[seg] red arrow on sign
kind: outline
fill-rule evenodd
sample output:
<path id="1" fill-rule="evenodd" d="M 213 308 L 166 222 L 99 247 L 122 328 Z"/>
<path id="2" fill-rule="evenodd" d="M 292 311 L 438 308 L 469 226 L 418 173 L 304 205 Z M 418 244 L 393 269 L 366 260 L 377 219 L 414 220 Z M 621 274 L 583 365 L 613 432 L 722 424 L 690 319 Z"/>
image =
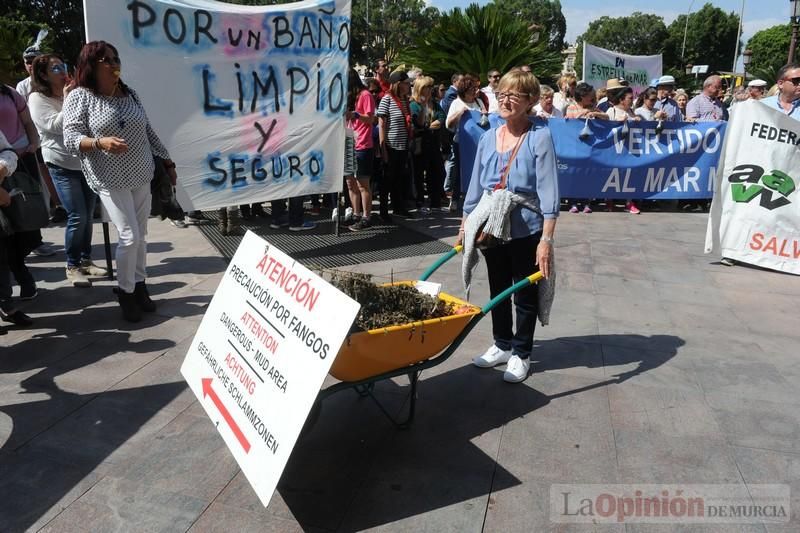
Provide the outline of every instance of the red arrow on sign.
<path id="1" fill-rule="evenodd" d="M 233 418 L 216 393 L 211 386 L 213 378 L 201 378 L 202 383 L 203 397 L 210 396 L 212 401 L 215 405 L 236 437 L 246 454 L 249 453 L 250 448 L 250 444 L 239 427 L 233 419 Z"/>

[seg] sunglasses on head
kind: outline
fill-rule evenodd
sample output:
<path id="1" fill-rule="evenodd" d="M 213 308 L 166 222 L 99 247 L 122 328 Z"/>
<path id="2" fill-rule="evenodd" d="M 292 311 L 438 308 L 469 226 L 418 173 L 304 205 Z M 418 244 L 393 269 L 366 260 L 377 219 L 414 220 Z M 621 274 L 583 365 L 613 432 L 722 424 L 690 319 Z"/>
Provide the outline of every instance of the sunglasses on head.
<path id="1" fill-rule="evenodd" d="M 98 63 L 104 63 L 114 65 L 121 65 L 121 59 L 117 56 L 110 57 L 106 56 L 99 59 L 98 58 Z"/>

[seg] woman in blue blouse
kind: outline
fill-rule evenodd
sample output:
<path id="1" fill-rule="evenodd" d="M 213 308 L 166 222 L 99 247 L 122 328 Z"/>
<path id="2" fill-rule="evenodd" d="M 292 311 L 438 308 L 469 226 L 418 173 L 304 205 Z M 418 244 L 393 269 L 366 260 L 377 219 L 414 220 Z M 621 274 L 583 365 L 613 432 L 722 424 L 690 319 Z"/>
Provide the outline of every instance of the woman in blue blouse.
<path id="1" fill-rule="evenodd" d="M 515 282 L 539 270 L 548 279 L 553 269 L 552 260 L 553 237 L 559 210 L 559 199 L 555 150 L 549 129 L 538 119 L 532 123 L 528 117 L 539 98 L 540 86 L 533 74 L 512 70 L 501 79 L 497 94 L 500 117 L 505 120 L 505 124 L 487 131 L 480 140 L 464 206 L 464 213 L 459 240 L 463 235 L 464 221 L 480 200 L 484 191 L 492 191 L 499 183 L 515 147 L 519 146 L 518 152 L 511 162 L 507 183 L 509 191 L 526 197 L 539 206 L 539 211 L 518 204 L 510 214 L 511 240 L 482 251 L 486 262 L 491 296 L 496 296 Z M 516 383 L 525 380 L 530 370 L 530 357 L 538 308 L 538 287 L 534 284 L 514 294 L 513 305 L 516 312 L 516 331 L 513 331 L 512 302 L 508 300 L 492 309 L 493 346 L 472 361 L 477 367 L 487 368 L 506 363 L 504 381 Z"/>

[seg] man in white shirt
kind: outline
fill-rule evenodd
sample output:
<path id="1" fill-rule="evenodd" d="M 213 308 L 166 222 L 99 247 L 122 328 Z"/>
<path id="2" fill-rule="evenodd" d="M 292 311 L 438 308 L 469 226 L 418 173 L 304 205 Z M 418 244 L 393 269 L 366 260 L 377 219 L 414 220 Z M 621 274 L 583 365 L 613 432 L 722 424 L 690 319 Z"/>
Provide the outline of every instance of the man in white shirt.
<path id="1" fill-rule="evenodd" d="M 32 46 L 25 49 L 23 53 L 23 59 L 26 70 L 29 76 L 21 81 L 16 86 L 16 91 L 24 97 L 27 102 L 30 93 L 32 92 L 31 83 L 32 64 L 35 58 L 43 54 L 41 50 L 35 46 Z"/>
<path id="2" fill-rule="evenodd" d="M 480 90 L 487 96 L 489 104 L 488 109 L 488 113 L 495 113 L 499 111 L 499 106 L 495 92 L 499 84 L 501 77 L 501 73 L 496 69 L 490 69 L 487 74 L 488 81 L 488 85 Z"/>

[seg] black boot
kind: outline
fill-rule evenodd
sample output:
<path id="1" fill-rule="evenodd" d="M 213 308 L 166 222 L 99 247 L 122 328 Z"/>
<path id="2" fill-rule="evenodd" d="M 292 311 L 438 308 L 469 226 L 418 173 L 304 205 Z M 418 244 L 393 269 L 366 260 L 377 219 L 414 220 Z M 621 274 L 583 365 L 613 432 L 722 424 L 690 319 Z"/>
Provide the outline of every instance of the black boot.
<path id="1" fill-rule="evenodd" d="M 114 289 L 114 291 L 117 295 L 124 319 L 130 322 L 139 322 L 142 318 L 142 312 L 136 301 L 136 297 L 134 293 L 127 293 L 119 288 Z"/>
<path id="2" fill-rule="evenodd" d="M 136 302 L 141 310 L 145 312 L 154 312 L 156 309 L 156 305 L 151 299 L 146 285 L 144 281 L 135 283 L 134 295 Z"/>

